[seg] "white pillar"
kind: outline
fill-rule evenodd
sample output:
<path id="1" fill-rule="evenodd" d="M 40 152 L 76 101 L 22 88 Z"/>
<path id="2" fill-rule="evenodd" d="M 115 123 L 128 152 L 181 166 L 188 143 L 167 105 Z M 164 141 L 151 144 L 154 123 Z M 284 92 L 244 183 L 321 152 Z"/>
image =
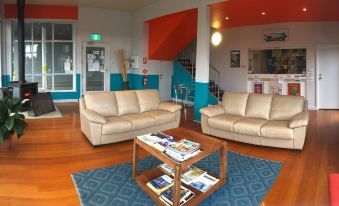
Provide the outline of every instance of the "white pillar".
<path id="1" fill-rule="evenodd" d="M 47 35 L 46 31 L 46 27 L 44 26 L 42 26 L 42 86 L 43 90 L 47 90 L 47 58 L 46 54 L 47 50 L 46 46 L 46 35 Z"/>
<path id="2" fill-rule="evenodd" d="M 195 120 L 200 121 L 201 117 L 199 110 L 204 107 L 208 106 L 209 90 L 208 92 L 209 76 L 209 66 L 210 44 L 210 8 L 206 5 L 201 5 L 198 9 L 198 17 L 197 40 L 196 63 L 196 69 L 195 90 L 195 94 L 194 117 Z"/>

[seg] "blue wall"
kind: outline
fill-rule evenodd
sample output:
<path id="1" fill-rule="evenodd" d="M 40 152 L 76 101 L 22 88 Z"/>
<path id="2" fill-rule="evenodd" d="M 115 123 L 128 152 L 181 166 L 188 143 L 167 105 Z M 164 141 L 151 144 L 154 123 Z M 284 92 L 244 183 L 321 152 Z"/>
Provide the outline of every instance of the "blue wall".
<path id="1" fill-rule="evenodd" d="M 2 84 L 1 87 L 7 87 L 10 81 L 10 75 L 1 75 L 2 80 Z"/>
<path id="2" fill-rule="evenodd" d="M 128 74 L 127 77 L 128 82 L 129 86 L 129 89 L 133 90 L 152 89 L 159 89 L 159 75 L 146 75 L 147 77 L 147 85 L 146 89 L 143 85 L 144 75 L 138 74 Z M 118 91 L 123 89 L 123 84 L 122 77 L 120 73 L 113 73 L 111 74 L 110 75 L 110 90 L 113 91 Z"/>
<path id="3" fill-rule="evenodd" d="M 111 73 L 110 76 L 110 91 L 119 91 L 123 89 L 123 83 L 121 73 Z"/>

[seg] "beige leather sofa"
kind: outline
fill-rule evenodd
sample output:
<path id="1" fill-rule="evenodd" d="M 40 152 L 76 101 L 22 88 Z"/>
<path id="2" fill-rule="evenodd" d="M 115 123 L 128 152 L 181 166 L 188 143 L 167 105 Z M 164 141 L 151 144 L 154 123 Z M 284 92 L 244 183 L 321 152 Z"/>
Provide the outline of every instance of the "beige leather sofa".
<path id="1" fill-rule="evenodd" d="M 79 102 L 80 112 L 81 130 L 93 145 L 98 145 L 112 143 L 131 139 L 137 136 L 153 132 L 175 128 L 179 126 L 182 106 L 168 102 L 160 102 L 159 94 L 157 90 L 130 90 L 128 91 L 105 92 L 93 93 L 87 93 L 80 98 L 80 104 Z"/>
<path id="2" fill-rule="evenodd" d="M 235 93 L 225 93 L 221 104 L 200 109 L 202 116 L 201 122 L 203 133 L 236 141 L 259 145 L 269 146 L 282 148 L 303 149 L 308 121 L 307 102 L 304 97 L 296 96 L 275 96 L 263 94 Z"/>

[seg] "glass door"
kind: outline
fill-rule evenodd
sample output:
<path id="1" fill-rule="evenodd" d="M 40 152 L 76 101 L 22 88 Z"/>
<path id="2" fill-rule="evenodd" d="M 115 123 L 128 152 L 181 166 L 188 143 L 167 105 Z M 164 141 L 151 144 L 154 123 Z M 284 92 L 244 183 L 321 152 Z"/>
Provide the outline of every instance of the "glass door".
<path id="1" fill-rule="evenodd" d="M 109 51 L 104 43 L 92 43 L 90 44 L 86 43 L 83 47 L 83 61 L 82 59 L 83 67 L 83 93 L 87 92 L 102 91 L 109 91 L 109 71 L 108 67 L 109 59 L 108 61 L 109 55 Z"/>

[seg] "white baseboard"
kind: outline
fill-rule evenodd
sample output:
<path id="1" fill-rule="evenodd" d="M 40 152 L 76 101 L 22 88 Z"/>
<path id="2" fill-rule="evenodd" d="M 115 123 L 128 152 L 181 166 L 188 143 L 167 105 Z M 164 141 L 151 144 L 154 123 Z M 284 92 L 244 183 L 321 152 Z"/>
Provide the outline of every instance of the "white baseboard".
<path id="1" fill-rule="evenodd" d="M 315 106 L 310 106 L 309 105 L 308 110 L 317 110 L 319 109 Z"/>
<path id="2" fill-rule="evenodd" d="M 78 99 L 61 99 L 59 100 L 53 100 L 54 103 L 59 103 L 74 102 L 78 102 Z"/>

